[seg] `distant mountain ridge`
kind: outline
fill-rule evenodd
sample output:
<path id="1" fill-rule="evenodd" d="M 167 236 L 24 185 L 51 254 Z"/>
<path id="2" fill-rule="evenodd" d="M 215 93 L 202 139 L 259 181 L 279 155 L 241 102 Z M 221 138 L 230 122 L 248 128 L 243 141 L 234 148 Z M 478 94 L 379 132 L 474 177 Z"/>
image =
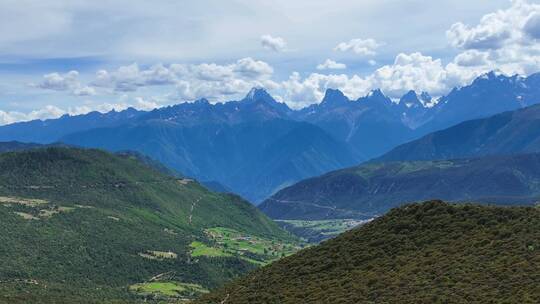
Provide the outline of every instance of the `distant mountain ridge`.
<path id="1" fill-rule="evenodd" d="M 279 219 L 298 219 L 359 218 L 385 212 L 390 208 L 406 202 L 438 198 L 453 201 L 464 201 L 471 200 L 496 203 L 533 203 L 540 200 L 539 174 L 540 136 L 540 105 L 534 105 L 517 110 L 504 112 L 485 118 L 466 121 L 446 129 L 431 133 L 421 138 L 399 146 L 382 156 L 355 167 L 330 172 L 321 176 L 304 180 L 273 195 L 259 206 L 268 216 Z"/>
<path id="2" fill-rule="evenodd" d="M 138 121 L 145 121 L 158 120 L 172 122 L 184 126 L 193 126 L 207 124 L 234 124 L 257 121 L 262 121 L 276 119 L 287 119 L 289 114 L 292 110 L 284 103 L 279 103 L 262 88 L 253 88 L 242 100 L 211 104 L 207 99 L 202 99 L 194 101 L 156 109 L 139 118 Z"/>
<path id="3" fill-rule="evenodd" d="M 469 85 L 454 89 L 446 95 L 434 100 L 427 92 L 408 91 L 396 102 L 385 96 L 381 90 L 374 90 L 365 96 L 352 101 L 337 89 L 328 89 L 322 101 L 299 110 L 292 110 L 284 102 L 277 102 L 264 88 L 254 88 L 240 101 L 219 102 L 214 104 L 205 99 L 160 108 L 147 112 L 129 108 L 123 111 L 112 111 L 107 113 L 91 112 L 87 114 L 73 116 L 65 115 L 57 119 L 37 120 L 0 126 L 0 141 L 17 140 L 23 142 L 50 143 L 68 134 L 99 127 L 112 127 L 124 124 L 153 120 L 165 120 L 188 126 L 206 124 L 237 123 L 275 119 L 291 119 L 315 123 L 328 132 L 336 132 L 333 128 L 324 126 L 339 118 L 348 123 L 348 128 L 336 137 L 349 140 L 360 127 L 356 121 L 359 117 L 382 122 L 386 121 L 400 124 L 408 130 L 401 130 L 399 136 L 412 137 L 418 136 L 468 120 L 487 116 L 532 105 L 540 102 L 540 72 L 526 77 L 516 75 L 508 76 L 493 71 L 478 77 Z M 40 130 L 39 134 L 28 134 L 31 128 Z M 368 111 L 370 115 L 362 114 Z M 372 158 L 377 155 L 367 155 Z"/>
<path id="4" fill-rule="evenodd" d="M 481 76 L 475 79 L 470 85 L 459 88 L 455 88 L 448 94 L 440 98 L 434 112 L 432 122 L 420 128 L 420 135 L 448 127 L 467 120 L 482 118 L 506 111 L 510 111 L 536 104 L 540 102 L 540 73 L 533 74 L 528 77 L 524 77 L 516 75 L 508 76 L 492 71 Z"/>
<path id="5" fill-rule="evenodd" d="M 358 160 L 348 146 L 335 140 L 318 127 L 301 122 L 289 120 L 275 119 L 264 121 L 259 121 L 231 124 L 212 124 L 186 127 L 169 121 L 156 120 L 113 128 L 95 129 L 66 136 L 62 140 L 71 144 L 86 147 L 95 147 L 113 151 L 132 150 L 141 152 L 186 175 L 202 180 L 214 180 L 237 193 L 255 202 L 260 201 L 277 190 L 304 178 L 355 164 Z M 293 139 L 293 134 L 302 137 Z"/>
<path id="6" fill-rule="evenodd" d="M 294 118 L 301 121 L 305 121 L 316 125 L 325 130 L 337 139 L 346 143 L 354 149 L 362 159 L 368 159 L 390 149 L 400 143 L 404 142 L 413 136 L 413 131 L 402 123 L 396 104 L 379 90 L 375 90 L 355 101 L 351 101 L 343 95 L 338 93 L 334 90 L 328 90 L 322 102 L 294 113 Z"/>
<path id="7" fill-rule="evenodd" d="M 275 219 L 292 219 L 313 220 L 343 218 L 365 219 L 380 214 L 405 203 L 433 199 L 440 199 L 457 202 L 479 202 L 505 204 L 534 204 L 540 200 L 540 153 L 529 154 L 435 161 L 413 161 L 369 163 L 328 173 L 321 176 L 304 180 L 280 191 L 263 202 L 259 207 L 268 216 Z"/>
<path id="8" fill-rule="evenodd" d="M 47 143 L 61 141 L 71 144 L 108 149 L 112 151 L 131 150 L 143 153 L 186 175 L 202 180 L 215 181 L 255 202 L 260 201 L 279 190 L 300 180 L 359 163 L 379 156 L 399 145 L 465 120 L 485 117 L 506 110 L 514 110 L 540 102 L 540 73 L 528 77 L 506 76 L 492 72 L 479 77 L 469 85 L 452 90 L 449 94 L 435 100 L 426 92 L 408 91 L 398 102 L 390 99 L 380 90 L 375 90 L 356 100 L 350 100 L 340 90 L 328 89 L 322 102 L 299 110 L 292 110 L 285 103 L 277 101 L 262 88 L 253 88 L 242 100 L 213 104 L 204 99 L 161 108 L 146 112 L 130 109 L 102 114 L 97 112 L 76 116 L 64 116 L 58 119 L 20 123 L 0 127 L 0 141 L 18 140 L 24 142 Z M 292 141 L 293 147 L 278 146 L 301 129 L 302 140 Z M 290 156 L 286 159 L 277 157 L 268 151 Z M 291 173 L 285 173 L 281 168 L 291 168 Z"/>
<path id="9" fill-rule="evenodd" d="M 34 148 L 42 147 L 42 145 L 33 143 L 24 143 L 16 141 L 12 141 L 8 142 L 0 142 L 0 153 L 6 152 L 17 151 L 26 150 Z"/>
<path id="10" fill-rule="evenodd" d="M 4 142 L 9 141 L 16 141 L 30 143 L 38 143 L 45 144 L 57 142 L 64 136 L 72 133 L 96 128 L 117 126 L 137 118 L 146 112 L 137 110 L 132 107 L 122 111 L 117 111 L 113 110 L 106 113 L 102 113 L 95 111 L 82 115 L 78 115 L 72 116 L 67 114 L 57 119 L 36 120 L 11 124 L 0 127 L 0 141 Z"/>
<path id="11" fill-rule="evenodd" d="M 518 110 L 505 112 L 486 118 L 466 121 L 446 129 L 435 132 L 413 141 L 399 146 L 373 161 L 421 160 L 432 160 L 453 158 L 474 157 L 486 155 L 521 153 L 540 152 L 540 105 L 535 105 Z"/>

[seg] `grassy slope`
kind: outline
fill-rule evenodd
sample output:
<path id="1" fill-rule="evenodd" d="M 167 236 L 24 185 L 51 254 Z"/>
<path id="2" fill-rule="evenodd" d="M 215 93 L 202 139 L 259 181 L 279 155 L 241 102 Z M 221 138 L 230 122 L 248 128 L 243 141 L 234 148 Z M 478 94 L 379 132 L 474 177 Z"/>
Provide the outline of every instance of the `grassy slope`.
<path id="1" fill-rule="evenodd" d="M 246 260 L 258 265 L 266 265 L 284 256 L 290 255 L 300 249 L 300 243 L 288 243 L 278 242 L 274 239 L 262 238 L 237 231 L 233 229 L 222 227 L 205 229 L 209 241 L 205 243 L 195 241 L 190 245 L 193 249 L 191 253 L 192 257 L 207 256 L 236 256 L 244 260 Z"/>
<path id="2" fill-rule="evenodd" d="M 227 303 L 459 303 L 540 303 L 540 209 L 531 207 L 493 207 L 474 205 L 454 205 L 433 201 L 398 208 L 364 226 L 347 232 L 318 246 L 306 249 L 252 273 L 200 299 L 195 303 L 218 303 L 227 297 Z"/>
<path id="3" fill-rule="evenodd" d="M 199 284 L 207 288 L 213 288 L 238 275 L 255 267 L 252 263 L 236 258 L 202 258 L 192 261 L 189 244 L 196 240 L 207 240 L 204 229 L 215 227 L 227 227 L 249 234 L 288 242 L 292 238 L 250 204 L 235 196 L 210 192 L 195 182 L 183 182 L 160 173 L 130 158 L 124 158 L 96 150 L 85 150 L 65 148 L 49 148 L 0 155 L 0 196 L 14 198 L 39 198 L 49 202 L 33 208 L 16 203 L 0 204 L 0 254 L 2 261 L 0 268 L 0 302 L 17 303 L 101 303 L 115 300 L 124 301 L 136 300 L 127 290 L 129 285 L 145 281 L 160 273 L 172 272 L 174 281 Z M 140 257 L 140 253 L 152 250 L 177 253 L 177 259 L 156 260 Z M 39 217 L 39 210 L 58 210 L 59 206 L 64 211 L 49 217 Z M 14 212 L 30 214 L 39 220 L 26 220 Z M 195 201 L 192 222 L 188 222 L 191 207 Z"/>

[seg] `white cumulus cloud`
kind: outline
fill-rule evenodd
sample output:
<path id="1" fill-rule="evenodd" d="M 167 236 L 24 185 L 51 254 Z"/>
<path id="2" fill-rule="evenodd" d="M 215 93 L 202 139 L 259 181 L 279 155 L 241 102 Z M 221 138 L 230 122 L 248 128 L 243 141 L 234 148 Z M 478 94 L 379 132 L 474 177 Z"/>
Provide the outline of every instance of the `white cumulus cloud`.
<path id="1" fill-rule="evenodd" d="M 540 67 L 540 45 L 538 40 L 540 36 L 540 5 L 523 0 L 513 0 L 509 8 L 484 15 L 476 25 L 467 25 L 460 22 L 453 24 L 446 33 L 449 43 L 456 48 L 463 50 L 463 53 L 457 55 L 453 62 L 458 65 L 470 67 L 474 66 L 482 70 L 497 69 L 507 74 L 527 74 L 538 71 Z"/>
<path id="2" fill-rule="evenodd" d="M 249 57 L 238 60 L 234 66 L 233 64 L 233 71 L 239 75 L 246 78 L 251 78 L 258 79 L 268 77 L 273 74 L 273 69 L 270 65 L 265 62 L 252 59 L 251 57 Z"/>
<path id="3" fill-rule="evenodd" d="M 372 73 L 364 77 L 357 75 L 312 73 L 304 78 L 297 72 L 292 73 L 288 80 L 281 82 L 281 87 L 284 91 L 283 100 L 291 102 L 293 107 L 301 107 L 321 100 L 326 89 L 331 88 L 340 89 L 349 97 L 355 99 L 364 96 L 374 89 L 380 89 L 391 98 L 399 98 L 409 90 L 427 91 L 434 96 L 439 96 L 445 94 L 454 86 L 467 83 L 480 74 L 482 70 L 471 70 L 452 63 L 445 66 L 441 60 L 417 52 L 409 54 L 401 53 L 395 57 L 393 64 L 381 66 Z"/>
<path id="4" fill-rule="evenodd" d="M 397 55 L 392 65 L 386 65 L 378 69 L 369 77 L 374 87 L 381 88 L 384 92 L 392 97 L 396 98 L 403 94 L 409 90 L 426 91 L 434 95 L 441 95 L 445 93 L 452 87 L 462 82 L 458 75 L 456 80 L 456 75 L 450 75 L 440 59 L 435 59 L 430 56 L 426 56 L 418 52 L 409 54 L 401 53 Z"/>
<path id="5" fill-rule="evenodd" d="M 135 108 L 147 111 L 155 109 L 159 107 L 161 106 L 156 102 L 152 100 L 148 99 L 144 99 L 143 97 L 136 97 L 135 100 L 136 101 Z"/>
<path id="6" fill-rule="evenodd" d="M 260 36 L 260 42 L 263 47 L 270 50 L 277 52 L 280 52 L 285 50 L 287 46 L 286 41 L 281 37 L 274 37 L 268 34 Z"/>
<path id="7" fill-rule="evenodd" d="M 65 111 L 53 105 L 48 105 L 43 108 L 26 113 L 15 111 L 0 111 L 0 125 L 9 124 L 22 121 L 27 121 L 39 119 L 57 118 L 67 113 Z"/>
<path id="8" fill-rule="evenodd" d="M 274 70 L 268 63 L 247 56 L 229 64 L 204 63 L 198 64 L 187 64 L 175 63 L 168 65 L 157 64 L 147 68 L 142 68 L 136 63 L 126 66 L 122 66 L 114 71 L 101 70 L 97 72 L 92 85 L 111 89 L 118 92 L 131 92 L 145 86 L 173 85 L 176 89 L 174 93 L 169 96 L 174 99 L 189 100 L 200 98 L 218 99 L 233 95 L 243 94 L 253 86 L 264 86 L 271 89 L 277 85 L 271 80 Z"/>
<path id="9" fill-rule="evenodd" d="M 468 50 L 464 52 L 457 55 L 454 59 L 454 61 L 457 65 L 462 66 L 482 66 L 488 64 L 488 61 L 489 53 L 487 52 L 475 50 Z"/>
<path id="10" fill-rule="evenodd" d="M 367 56 L 372 56 L 376 54 L 376 49 L 380 47 L 382 44 L 371 38 L 367 39 L 360 39 L 352 39 L 347 42 L 342 42 L 337 45 L 334 49 L 336 51 L 340 51 L 344 52 L 351 51 L 358 55 Z"/>
<path id="11" fill-rule="evenodd" d="M 345 64 L 336 62 L 336 61 L 330 59 L 326 59 L 325 62 L 318 65 L 317 65 L 316 69 L 320 70 L 335 69 L 346 69 L 347 67 Z"/>
<path id="12" fill-rule="evenodd" d="M 348 73 L 346 65 L 331 59 L 327 59 L 315 67 L 318 72 L 291 73 L 288 78 L 279 80 L 274 78 L 274 68 L 267 62 L 248 57 L 225 63 L 203 63 L 195 64 L 177 63 L 146 66 L 135 63 L 110 70 L 99 70 L 88 86 L 81 84 L 77 71 L 47 74 L 36 87 L 52 90 L 67 91 L 75 95 L 94 95 L 96 91 L 117 94 L 121 92 L 134 92 L 146 86 L 170 86 L 171 91 L 164 96 L 171 102 L 177 102 L 205 98 L 215 101 L 231 100 L 245 94 L 252 86 L 264 87 L 276 94 L 276 98 L 297 107 L 320 101 L 327 87 L 341 89 L 345 94 L 354 99 L 368 94 L 371 90 L 379 88 L 391 98 L 398 98 L 408 90 L 427 91 L 433 96 L 444 95 L 455 86 L 465 85 L 479 75 L 496 68 L 507 75 L 516 73 L 526 75 L 540 70 L 540 5 L 525 0 L 514 0 L 508 7 L 483 16 L 475 23 L 467 24 L 460 22 L 452 24 L 446 32 L 448 43 L 455 48 L 456 55 L 447 62 L 420 52 L 398 53 L 390 64 L 379 66 L 374 57 L 382 44 L 374 39 L 354 39 L 337 44 L 334 51 L 349 52 L 363 56 L 363 60 L 375 70 L 362 76 Z M 284 38 L 263 35 L 260 42 L 264 47 L 274 51 L 282 51 L 288 49 Z M 151 99 L 142 99 L 134 103 L 142 108 L 155 107 Z"/>
<path id="13" fill-rule="evenodd" d="M 93 95 L 96 93 L 94 89 L 88 86 L 84 86 L 80 83 L 78 77 L 80 72 L 73 70 L 63 74 L 57 73 L 50 73 L 44 75 L 42 81 L 36 84 L 31 84 L 31 86 L 43 89 L 59 91 L 70 91 L 71 94 L 79 96 L 86 96 Z"/>
<path id="14" fill-rule="evenodd" d="M 530 37 L 534 39 L 540 39 L 540 13 L 536 12 L 530 16 L 525 23 L 523 29 L 526 34 Z"/>

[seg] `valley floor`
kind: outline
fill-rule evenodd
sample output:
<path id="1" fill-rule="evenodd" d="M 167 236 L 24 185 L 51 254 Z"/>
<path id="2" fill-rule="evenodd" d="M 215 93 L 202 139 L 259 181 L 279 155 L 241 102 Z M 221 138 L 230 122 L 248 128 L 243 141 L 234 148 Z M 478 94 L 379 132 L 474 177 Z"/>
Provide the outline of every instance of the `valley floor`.
<path id="1" fill-rule="evenodd" d="M 344 232 L 369 222 L 374 219 L 363 220 L 353 219 L 339 219 L 317 220 L 275 220 L 282 228 L 302 238 L 310 243 L 317 243 L 327 239 L 332 238 Z"/>

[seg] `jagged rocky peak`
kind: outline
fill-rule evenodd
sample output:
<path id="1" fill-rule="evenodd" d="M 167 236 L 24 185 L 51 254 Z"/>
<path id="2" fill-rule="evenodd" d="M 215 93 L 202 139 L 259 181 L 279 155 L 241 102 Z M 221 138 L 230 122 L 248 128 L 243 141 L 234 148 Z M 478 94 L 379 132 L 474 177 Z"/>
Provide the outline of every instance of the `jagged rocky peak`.
<path id="1" fill-rule="evenodd" d="M 273 103 L 277 102 L 264 88 L 260 87 L 253 87 L 244 98 L 242 101 L 245 102 L 268 102 Z"/>
<path id="2" fill-rule="evenodd" d="M 498 70 L 495 70 L 488 72 L 481 75 L 476 78 L 471 85 L 475 85 L 488 83 L 501 82 L 513 82 L 522 80 L 522 77 L 518 75 L 509 76 Z"/>
<path id="3" fill-rule="evenodd" d="M 208 99 L 205 98 L 201 98 L 196 100 L 192 103 L 197 104 L 210 104 L 209 100 L 208 102 Z"/>
<path id="4" fill-rule="evenodd" d="M 272 97 L 264 88 L 258 87 L 253 87 L 248 93 L 240 102 L 240 106 L 247 106 L 247 108 L 252 108 L 254 105 L 260 111 L 266 111 L 270 116 L 281 115 L 286 115 L 291 111 L 287 104 L 283 102 L 279 102 Z"/>
<path id="5" fill-rule="evenodd" d="M 180 104 L 180 108 L 184 110 L 190 110 L 188 111 L 199 110 L 208 109 L 214 106 L 211 104 L 209 100 L 205 98 L 201 98 L 192 102 L 183 104 Z"/>
<path id="6" fill-rule="evenodd" d="M 359 98 L 358 101 L 368 102 L 373 103 L 371 102 L 377 103 L 390 105 L 392 103 L 391 99 L 384 94 L 380 89 L 375 89 L 371 91 L 365 96 Z"/>
<path id="7" fill-rule="evenodd" d="M 368 93 L 366 97 L 370 98 L 371 99 L 388 99 L 388 97 L 380 90 L 382 89 L 375 89 Z"/>
<path id="8" fill-rule="evenodd" d="M 328 106 L 335 106 L 344 104 L 350 101 L 349 100 L 339 89 L 330 89 L 330 88 L 326 90 L 325 95 L 321 103 L 321 105 Z"/>
<path id="9" fill-rule="evenodd" d="M 418 98 L 418 94 L 413 90 L 409 90 L 408 92 L 403 95 L 400 99 L 400 103 L 405 102 L 414 102 L 419 100 Z"/>
<path id="10" fill-rule="evenodd" d="M 410 90 L 401 97 L 399 101 L 399 104 L 407 108 L 420 107 L 424 107 L 429 103 L 432 101 L 432 97 L 426 92 L 423 92 L 419 94 L 415 91 L 414 90 Z"/>
<path id="11" fill-rule="evenodd" d="M 426 103 L 432 101 L 433 98 L 432 97 L 430 94 L 424 91 L 420 94 L 420 100 L 424 102 L 424 106 L 425 104 Z"/>

